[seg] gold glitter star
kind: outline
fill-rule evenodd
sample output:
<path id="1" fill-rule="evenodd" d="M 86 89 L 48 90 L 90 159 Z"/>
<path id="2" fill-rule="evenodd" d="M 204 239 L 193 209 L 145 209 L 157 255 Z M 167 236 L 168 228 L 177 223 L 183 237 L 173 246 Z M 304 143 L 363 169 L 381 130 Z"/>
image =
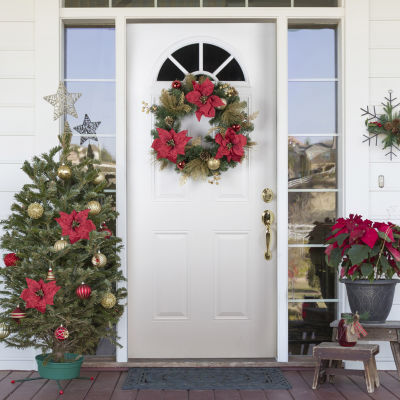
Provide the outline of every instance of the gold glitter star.
<path id="1" fill-rule="evenodd" d="M 58 119 L 61 116 L 65 114 L 69 114 L 77 118 L 78 116 L 74 105 L 77 100 L 81 97 L 82 93 L 69 93 L 66 88 L 63 82 L 60 82 L 58 88 L 57 93 L 52 95 L 44 96 L 44 100 L 48 102 L 54 106 L 54 120 Z"/>

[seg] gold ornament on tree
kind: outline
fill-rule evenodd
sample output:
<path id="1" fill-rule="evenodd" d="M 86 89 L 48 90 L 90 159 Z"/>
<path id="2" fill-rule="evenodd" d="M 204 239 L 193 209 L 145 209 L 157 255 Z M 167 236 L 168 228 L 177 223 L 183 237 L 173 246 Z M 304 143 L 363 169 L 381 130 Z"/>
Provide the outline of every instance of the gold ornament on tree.
<path id="1" fill-rule="evenodd" d="M 101 211 L 101 206 L 99 202 L 97 201 L 90 201 L 89 203 L 88 201 L 86 208 L 90 210 L 89 213 L 89 214 L 94 215 L 96 215 L 100 213 Z"/>
<path id="2" fill-rule="evenodd" d="M 92 261 L 93 266 L 98 267 L 104 267 L 107 263 L 107 257 L 103 254 L 99 252 L 93 256 L 91 261 Z"/>
<path id="3" fill-rule="evenodd" d="M 60 179 L 67 180 L 71 178 L 71 171 L 70 167 L 64 164 L 63 164 L 58 168 L 57 173 L 57 175 Z"/>
<path id="4" fill-rule="evenodd" d="M 43 214 L 44 210 L 42 205 L 36 202 L 31 204 L 30 204 L 27 211 L 30 218 L 35 219 L 39 219 Z"/>
<path id="5" fill-rule="evenodd" d="M 100 171 L 94 180 L 94 183 L 97 184 L 98 184 L 102 183 L 105 179 L 105 175 L 101 172 Z"/>
<path id="6" fill-rule="evenodd" d="M 48 281 L 55 281 L 56 279 L 55 275 L 52 270 L 52 268 L 49 268 L 46 279 Z"/>
<path id="7" fill-rule="evenodd" d="M 218 110 L 222 110 L 225 109 L 226 105 L 227 107 L 227 103 L 226 99 L 222 98 L 221 99 L 221 100 L 223 104 L 223 105 L 216 107 Z"/>
<path id="8" fill-rule="evenodd" d="M 211 158 L 207 161 L 207 165 L 210 170 L 217 170 L 220 166 L 220 161 L 219 159 Z"/>
<path id="9" fill-rule="evenodd" d="M 60 251 L 64 249 L 68 246 L 68 242 L 62 238 L 61 239 L 61 240 L 56 241 L 53 247 L 56 251 Z"/>
<path id="10" fill-rule="evenodd" d="M 7 327 L 6 323 L 0 323 L 0 340 L 4 339 L 8 337 L 10 333 L 8 326 Z"/>
<path id="11" fill-rule="evenodd" d="M 116 303 L 116 299 L 115 295 L 109 292 L 104 295 L 101 301 L 101 304 L 104 308 L 109 309 L 113 308 L 114 307 Z"/>

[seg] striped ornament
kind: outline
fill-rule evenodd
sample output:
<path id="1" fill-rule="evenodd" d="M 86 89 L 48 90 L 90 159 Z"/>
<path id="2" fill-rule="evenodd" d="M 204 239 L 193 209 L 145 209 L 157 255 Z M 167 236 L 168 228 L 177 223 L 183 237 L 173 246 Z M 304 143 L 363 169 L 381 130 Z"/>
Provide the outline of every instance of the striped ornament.
<path id="1" fill-rule="evenodd" d="M 79 298 L 84 299 L 86 299 L 90 297 L 91 292 L 91 288 L 83 282 L 82 283 L 76 290 L 76 294 Z"/>
<path id="2" fill-rule="evenodd" d="M 26 317 L 26 313 L 23 311 L 18 307 L 12 311 L 11 314 L 11 318 L 18 323 L 20 322 L 20 319 L 22 319 Z"/>

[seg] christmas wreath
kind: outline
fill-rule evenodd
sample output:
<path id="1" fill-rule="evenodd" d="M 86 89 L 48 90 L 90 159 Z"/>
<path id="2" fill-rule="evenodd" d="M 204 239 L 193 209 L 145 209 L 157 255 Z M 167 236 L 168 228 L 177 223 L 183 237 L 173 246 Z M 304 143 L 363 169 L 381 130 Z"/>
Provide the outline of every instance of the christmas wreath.
<path id="1" fill-rule="evenodd" d="M 150 106 L 144 101 L 142 111 L 155 114 L 155 126 L 151 133 L 153 137 L 152 150 L 162 170 L 170 164 L 175 167 L 175 171 L 182 175 L 182 183 L 189 178 L 195 179 L 204 179 L 211 177 L 210 183 L 218 183 L 220 173 L 234 167 L 245 158 L 245 150 L 255 144 L 250 138 L 249 134 L 254 128 L 252 121 L 257 115 L 247 115 L 247 101 L 241 101 L 235 88 L 227 83 L 218 82 L 214 83 L 205 75 L 187 75 L 183 81 L 176 80 L 172 82 L 171 89 L 161 91 L 160 103 Z M 210 129 L 204 137 L 191 138 L 187 130 L 180 130 L 182 119 L 192 114 L 196 115 L 198 122 L 203 117 L 209 118 Z"/>

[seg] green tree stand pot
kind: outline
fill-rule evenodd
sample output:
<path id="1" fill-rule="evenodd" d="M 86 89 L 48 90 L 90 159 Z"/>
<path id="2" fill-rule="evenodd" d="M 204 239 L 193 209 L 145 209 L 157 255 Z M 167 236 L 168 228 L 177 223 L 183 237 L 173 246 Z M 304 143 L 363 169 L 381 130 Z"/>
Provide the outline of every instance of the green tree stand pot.
<path id="1" fill-rule="evenodd" d="M 358 312 L 360 316 L 360 321 L 365 323 L 378 324 L 385 322 L 390 312 L 392 307 L 396 284 L 400 281 L 396 279 L 378 280 L 371 281 L 367 280 L 357 280 L 341 279 L 340 281 L 346 285 L 347 292 L 350 308 L 353 314 Z"/>
<path id="2" fill-rule="evenodd" d="M 43 378 L 55 380 L 68 380 L 72 379 L 79 378 L 81 366 L 83 362 L 83 356 L 80 356 L 77 360 L 78 354 L 67 353 L 65 356 L 66 362 L 56 362 L 48 361 L 44 366 L 44 360 L 47 355 L 38 355 L 35 357 L 37 362 L 39 375 Z"/>

